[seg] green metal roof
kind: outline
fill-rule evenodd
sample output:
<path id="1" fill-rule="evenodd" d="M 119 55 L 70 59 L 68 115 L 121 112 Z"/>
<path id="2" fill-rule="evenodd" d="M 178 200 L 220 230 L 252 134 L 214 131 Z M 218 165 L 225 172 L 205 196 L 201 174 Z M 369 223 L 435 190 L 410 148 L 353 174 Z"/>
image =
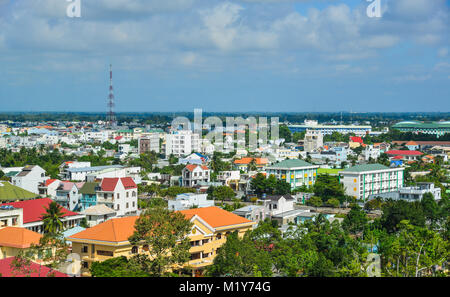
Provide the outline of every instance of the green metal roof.
<path id="1" fill-rule="evenodd" d="M 3 202 L 13 202 L 19 200 L 28 200 L 33 199 L 38 197 L 39 195 L 33 193 L 19 187 L 15 186 L 8 182 L 4 181 L 0 181 L 0 201 Z"/>
<path id="2" fill-rule="evenodd" d="M 14 177 L 19 173 L 21 172 L 19 171 L 11 171 L 6 174 L 5 175 L 5 176 L 10 177 Z"/>
<path id="3" fill-rule="evenodd" d="M 287 159 L 279 163 L 271 165 L 271 166 L 267 168 L 290 168 L 305 167 L 316 166 L 314 165 L 299 159 Z"/>
<path id="4" fill-rule="evenodd" d="M 394 125 L 393 124 L 393 128 L 402 128 L 423 129 L 441 129 L 445 128 L 450 129 L 450 123 L 449 121 L 443 122 L 428 122 L 408 121 L 404 121 L 406 122 L 401 122 Z"/>
<path id="5" fill-rule="evenodd" d="M 79 191 L 79 193 L 84 194 L 92 195 L 96 193 L 95 188 L 100 184 L 96 182 L 86 182 L 83 186 Z"/>
<path id="6" fill-rule="evenodd" d="M 362 165 L 357 165 L 353 167 L 340 171 L 341 172 L 361 172 L 370 171 L 385 170 L 390 168 L 381 164 L 364 164 Z"/>

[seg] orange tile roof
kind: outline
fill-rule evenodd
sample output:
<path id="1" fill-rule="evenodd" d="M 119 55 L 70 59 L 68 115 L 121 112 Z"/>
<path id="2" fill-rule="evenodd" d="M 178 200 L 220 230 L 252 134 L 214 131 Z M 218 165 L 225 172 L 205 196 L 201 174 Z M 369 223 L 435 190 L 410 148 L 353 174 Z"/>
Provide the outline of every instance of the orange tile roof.
<path id="1" fill-rule="evenodd" d="M 192 172 L 195 169 L 200 165 L 192 164 L 190 164 L 185 167 L 185 168 Z M 207 166 L 203 165 L 199 166 L 204 170 L 209 170 L 209 168 Z"/>
<path id="2" fill-rule="evenodd" d="M 234 164 L 249 164 L 251 163 L 254 158 L 257 165 L 264 165 L 268 164 L 268 159 L 266 158 L 255 158 L 247 157 L 239 160 L 236 160 L 235 159 Z"/>
<path id="3" fill-rule="evenodd" d="M 128 238 L 133 234 L 135 229 L 134 227 L 135 223 L 138 218 L 136 215 L 132 217 L 128 217 L 112 219 L 100 224 L 68 237 L 68 239 L 75 239 L 90 240 L 110 242 L 114 243 L 128 241 Z M 180 211 L 180 213 L 184 214 L 187 219 L 191 219 L 195 215 L 197 215 L 213 228 L 248 223 L 253 223 L 251 221 L 217 207 L 209 207 L 205 208 L 192 209 Z"/>
<path id="4" fill-rule="evenodd" d="M 217 207 L 214 206 L 212 207 L 183 210 L 179 212 L 183 214 L 189 219 L 195 215 L 197 215 L 213 228 L 246 223 L 251 223 L 252 221 L 246 219 Z"/>
<path id="5" fill-rule="evenodd" d="M 42 235 L 33 231 L 24 228 L 14 227 L 6 227 L 0 230 L 0 246 L 19 248 L 29 248 L 33 244 L 39 244 L 39 242 L 42 237 Z"/>
<path id="6" fill-rule="evenodd" d="M 139 216 L 131 216 L 133 217 L 128 217 L 112 219 L 100 224 L 68 237 L 70 239 L 80 239 L 101 241 L 112 242 L 120 242 L 127 241 L 130 236 L 134 233 L 134 225 Z"/>
<path id="7" fill-rule="evenodd" d="M 418 144 L 414 141 L 408 141 L 410 142 L 406 143 L 406 145 L 413 145 L 417 146 Z"/>

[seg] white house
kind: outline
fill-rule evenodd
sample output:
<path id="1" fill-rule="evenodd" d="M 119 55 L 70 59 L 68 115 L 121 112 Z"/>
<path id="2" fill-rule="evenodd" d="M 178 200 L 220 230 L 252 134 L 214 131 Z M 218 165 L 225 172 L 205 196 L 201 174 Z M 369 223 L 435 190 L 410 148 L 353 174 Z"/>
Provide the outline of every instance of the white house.
<path id="1" fill-rule="evenodd" d="M 174 199 L 176 200 L 169 200 L 168 203 L 168 207 L 170 210 L 177 211 L 188 209 L 189 209 L 195 206 L 199 208 L 206 207 L 214 206 L 214 201 L 212 200 L 207 200 L 207 194 L 206 194 L 184 193 L 186 194 L 180 194 Z"/>
<path id="2" fill-rule="evenodd" d="M 210 180 L 210 170 L 207 166 L 190 164 L 185 167 L 182 171 L 182 186 L 187 187 L 192 187 L 196 186 L 199 182 L 203 181 L 204 182 L 209 182 Z"/>
<path id="3" fill-rule="evenodd" d="M 103 204 L 112 209 L 116 212 L 117 216 L 134 215 L 137 213 L 137 202 L 138 190 L 136 184 L 131 177 L 126 177 L 122 178 L 105 178 L 101 181 L 100 186 L 97 192 L 97 204 Z"/>
<path id="4" fill-rule="evenodd" d="M 179 157 L 188 155 L 194 152 L 199 152 L 201 144 L 199 134 L 194 133 L 188 130 L 183 130 L 179 131 L 172 131 L 172 133 L 166 135 L 166 145 L 165 152 L 166 156 L 173 155 Z"/>
<path id="5" fill-rule="evenodd" d="M 83 186 L 85 182 L 75 183 L 66 181 L 62 181 L 56 191 L 56 196 L 52 199 L 62 206 L 66 208 L 71 211 L 74 211 L 78 209 L 80 205 L 81 193 L 78 192 Z"/>
<path id="6" fill-rule="evenodd" d="M 86 217 L 87 223 L 89 227 L 93 227 L 110 219 L 115 217 L 116 216 L 116 212 L 110 208 L 103 204 L 99 204 L 99 205 L 92 206 L 81 212 L 82 214 L 86 215 Z"/>
<path id="7" fill-rule="evenodd" d="M 49 179 L 45 174 L 45 170 L 39 166 L 35 165 L 25 166 L 20 173 L 13 177 L 12 178 L 12 184 L 36 194 L 39 194 L 39 185 Z"/>

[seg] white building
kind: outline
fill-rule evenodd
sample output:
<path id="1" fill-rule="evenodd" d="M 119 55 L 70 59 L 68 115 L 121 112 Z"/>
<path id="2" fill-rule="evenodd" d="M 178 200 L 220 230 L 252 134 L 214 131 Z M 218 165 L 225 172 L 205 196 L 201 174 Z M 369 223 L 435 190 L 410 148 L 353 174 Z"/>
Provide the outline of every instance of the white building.
<path id="1" fill-rule="evenodd" d="M 404 172 L 405 168 L 390 168 L 380 164 L 368 164 L 364 165 L 358 165 L 339 172 L 340 177 L 340 181 L 344 186 L 347 195 L 355 197 L 357 199 L 361 199 L 365 200 L 369 198 L 370 195 L 375 195 L 383 193 L 396 191 L 403 187 L 404 179 Z"/>
<path id="2" fill-rule="evenodd" d="M 75 211 L 80 208 L 80 204 L 81 194 L 79 191 L 83 186 L 85 182 L 75 183 L 71 182 L 63 181 L 56 190 L 56 195 L 54 199 L 57 203 L 71 211 Z"/>
<path id="3" fill-rule="evenodd" d="M 137 202 L 138 190 L 136 184 L 131 177 L 127 177 L 123 178 L 104 178 L 100 184 L 100 188 L 97 192 L 97 204 L 103 204 L 112 209 L 116 212 L 117 216 L 135 215 L 137 212 Z"/>
<path id="4" fill-rule="evenodd" d="M 173 131 L 169 134 L 166 135 L 166 144 L 165 151 L 166 157 L 173 155 L 179 157 L 188 155 L 194 152 L 199 152 L 201 143 L 199 135 L 188 130 L 181 130 L 179 131 Z"/>
<path id="5" fill-rule="evenodd" d="M 196 186 L 199 182 L 209 182 L 210 180 L 210 170 L 207 166 L 201 165 L 194 165 L 190 164 L 192 165 L 187 165 L 182 171 L 182 186 L 185 187 L 192 187 Z"/>
<path id="6" fill-rule="evenodd" d="M 380 148 L 374 148 L 374 146 L 372 145 L 367 145 L 364 151 L 365 160 L 368 161 L 371 157 L 373 160 L 377 160 L 381 154 L 381 152 Z"/>
<path id="7" fill-rule="evenodd" d="M 304 144 L 304 151 L 308 152 L 312 152 L 323 146 L 323 134 L 321 131 L 311 130 L 307 130 L 305 135 Z"/>
<path id="8" fill-rule="evenodd" d="M 320 132 L 324 135 L 331 135 L 334 131 L 342 134 L 346 134 L 353 133 L 357 136 L 362 137 L 371 132 L 372 127 L 368 125 L 367 126 L 355 125 L 319 125 L 317 121 L 305 120 L 304 125 L 290 125 L 289 128 L 292 133 L 298 132 L 302 132 L 308 130 L 312 130 Z"/>
<path id="9" fill-rule="evenodd" d="M 153 152 L 160 153 L 160 138 L 159 134 L 155 133 L 154 134 L 150 134 L 149 136 L 139 138 L 138 143 L 138 154 L 142 154 L 153 151 Z"/>
<path id="10" fill-rule="evenodd" d="M 214 206 L 214 201 L 212 200 L 207 200 L 207 194 L 206 194 L 184 193 L 186 194 L 180 194 L 174 199 L 176 200 L 169 200 L 168 202 L 168 206 L 169 210 L 178 211 L 192 208 L 193 207 L 203 208 L 204 207 L 209 207 Z"/>
<path id="11" fill-rule="evenodd" d="M 403 200 L 410 201 L 408 202 L 421 201 L 423 198 L 424 194 L 428 193 L 432 194 L 435 200 L 441 200 L 441 188 L 434 186 L 434 183 L 424 182 L 422 183 L 418 183 L 417 186 L 409 187 L 400 187 L 397 191 L 378 194 L 373 194 L 368 198 L 371 199 L 378 197 L 385 198 L 383 199 Z"/>
<path id="12" fill-rule="evenodd" d="M 12 178 L 12 184 L 36 194 L 39 194 L 39 185 L 49 179 L 45 174 L 45 170 L 39 166 L 35 165 L 25 166 L 22 171 Z"/>
<path id="13" fill-rule="evenodd" d="M 68 168 L 60 174 L 61 178 L 65 180 L 78 181 L 86 181 L 88 175 L 93 173 L 97 173 L 106 169 L 113 168 L 122 168 L 125 166 L 119 165 L 109 165 L 107 166 L 83 167 L 84 168 Z"/>

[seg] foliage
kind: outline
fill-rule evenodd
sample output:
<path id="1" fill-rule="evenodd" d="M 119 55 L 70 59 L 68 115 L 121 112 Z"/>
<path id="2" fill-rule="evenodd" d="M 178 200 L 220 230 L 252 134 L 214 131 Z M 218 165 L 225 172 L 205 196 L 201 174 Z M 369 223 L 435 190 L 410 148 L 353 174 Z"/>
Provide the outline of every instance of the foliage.
<path id="1" fill-rule="evenodd" d="M 183 264 L 189 260 L 190 255 L 189 251 L 190 247 L 190 240 L 188 236 L 193 224 L 188 220 L 180 212 L 173 212 L 161 207 L 146 209 L 137 220 L 135 224 L 135 232 L 129 239 L 130 243 L 135 246 L 148 245 L 149 249 L 149 254 L 152 255 L 151 260 L 146 254 L 136 255 L 130 261 L 140 269 L 153 276 L 164 276 L 172 269 L 181 268 Z"/>
<path id="2" fill-rule="evenodd" d="M 90 272 L 93 277 L 147 277 L 151 275 L 146 272 L 138 269 L 134 266 L 130 264 L 130 261 L 124 256 L 113 258 L 100 262 L 93 262 L 90 269 Z"/>
<path id="3" fill-rule="evenodd" d="M 43 224 L 45 233 L 52 235 L 55 235 L 62 231 L 63 227 L 62 217 L 63 217 L 62 207 L 58 204 L 55 202 L 51 202 L 45 210 L 45 212 L 42 217 Z"/>

